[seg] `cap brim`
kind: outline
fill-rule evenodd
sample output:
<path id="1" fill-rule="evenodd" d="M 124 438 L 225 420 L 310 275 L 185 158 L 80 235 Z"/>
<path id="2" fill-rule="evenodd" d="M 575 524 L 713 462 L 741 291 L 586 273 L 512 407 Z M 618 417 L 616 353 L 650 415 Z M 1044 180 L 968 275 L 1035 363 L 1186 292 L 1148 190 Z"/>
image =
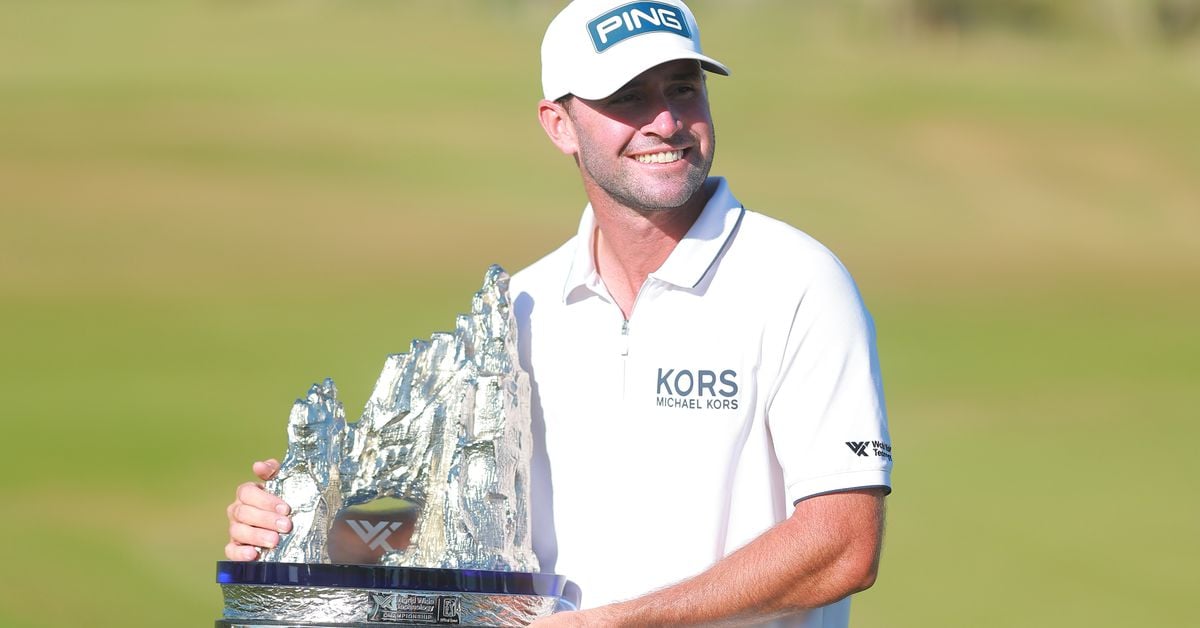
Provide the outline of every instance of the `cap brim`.
<path id="1" fill-rule="evenodd" d="M 731 74 L 728 67 L 712 58 L 697 52 L 685 50 L 670 50 L 659 56 L 640 58 L 638 63 L 628 67 L 626 72 L 618 76 L 598 77 L 588 85 L 577 86 L 569 93 L 586 100 L 599 100 L 608 97 L 642 73 L 661 64 L 684 59 L 692 59 L 698 61 L 703 69 L 709 72 L 727 76 Z"/>

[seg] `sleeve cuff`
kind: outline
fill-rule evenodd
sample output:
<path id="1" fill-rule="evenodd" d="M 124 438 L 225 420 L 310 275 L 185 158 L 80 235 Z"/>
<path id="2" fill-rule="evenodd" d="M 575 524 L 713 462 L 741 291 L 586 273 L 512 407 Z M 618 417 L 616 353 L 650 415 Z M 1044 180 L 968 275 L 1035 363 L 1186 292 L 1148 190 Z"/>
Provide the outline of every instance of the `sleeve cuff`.
<path id="1" fill-rule="evenodd" d="M 882 487 L 886 494 L 891 494 L 890 472 L 886 470 L 861 470 L 840 473 L 806 479 L 795 482 L 788 486 L 787 493 L 790 502 L 794 505 L 800 501 L 815 496 L 824 494 L 871 487 Z"/>

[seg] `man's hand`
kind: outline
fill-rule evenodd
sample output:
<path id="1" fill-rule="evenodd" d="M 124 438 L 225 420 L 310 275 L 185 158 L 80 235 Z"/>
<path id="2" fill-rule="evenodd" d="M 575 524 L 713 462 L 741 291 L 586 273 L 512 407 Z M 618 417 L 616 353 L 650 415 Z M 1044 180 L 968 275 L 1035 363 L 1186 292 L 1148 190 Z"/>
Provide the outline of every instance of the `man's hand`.
<path id="1" fill-rule="evenodd" d="M 250 561 L 258 559 L 262 549 L 274 548 L 280 542 L 279 534 L 291 531 L 292 523 L 289 516 L 291 509 L 284 501 L 266 491 L 261 483 L 246 482 L 238 487 L 235 500 L 227 508 L 230 540 L 225 549 L 225 555 L 232 561 Z M 271 480 L 281 467 L 276 459 L 254 462 L 253 473 L 263 481 Z"/>

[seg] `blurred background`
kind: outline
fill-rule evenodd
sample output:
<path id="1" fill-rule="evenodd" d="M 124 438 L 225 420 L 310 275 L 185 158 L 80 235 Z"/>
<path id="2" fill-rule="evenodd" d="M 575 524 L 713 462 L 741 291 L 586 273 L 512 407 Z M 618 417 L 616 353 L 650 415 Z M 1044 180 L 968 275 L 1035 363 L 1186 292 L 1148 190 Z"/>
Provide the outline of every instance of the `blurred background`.
<path id="1" fill-rule="evenodd" d="M 386 355 L 453 324 L 493 261 L 515 272 L 572 235 L 584 200 L 572 162 L 553 149 L 535 122 L 540 35 L 561 2 L 349 0 L 41 0 L 0 3 L 0 397 L 2 404 L 0 625 L 7 627 L 212 625 L 222 608 L 213 570 L 226 540 L 225 508 L 253 460 L 283 454 L 289 404 L 323 376 L 335 377 L 351 417 L 357 416 Z M 794 223 L 831 247 L 854 273 L 877 323 L 897 461 L 881 578 L 854 602 L 854 626 L 1183 626 L 1194 622 L 1199 513 L 1187 476 L 1200 434 L 1200 2 L 1193 0 L 694 0 L 708 50 L 735 70 L 709 82 L 720 147 L 715 168 L 749 207 Z"/>

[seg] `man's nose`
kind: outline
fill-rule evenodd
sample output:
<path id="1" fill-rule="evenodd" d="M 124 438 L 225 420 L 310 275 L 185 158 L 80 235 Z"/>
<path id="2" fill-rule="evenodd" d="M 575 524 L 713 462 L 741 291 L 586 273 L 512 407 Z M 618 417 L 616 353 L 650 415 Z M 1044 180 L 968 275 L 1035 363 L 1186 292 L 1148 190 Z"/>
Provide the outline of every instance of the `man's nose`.
<path id="1" fill-rule="evenodd" d="M 655 103 L 655 112 L 652 119 L 642 128 L 645 133 L 663 138 L 670 138 L 679 132 L 683 126 L 681 119 L 669 102 L 664 99 Z"/>

